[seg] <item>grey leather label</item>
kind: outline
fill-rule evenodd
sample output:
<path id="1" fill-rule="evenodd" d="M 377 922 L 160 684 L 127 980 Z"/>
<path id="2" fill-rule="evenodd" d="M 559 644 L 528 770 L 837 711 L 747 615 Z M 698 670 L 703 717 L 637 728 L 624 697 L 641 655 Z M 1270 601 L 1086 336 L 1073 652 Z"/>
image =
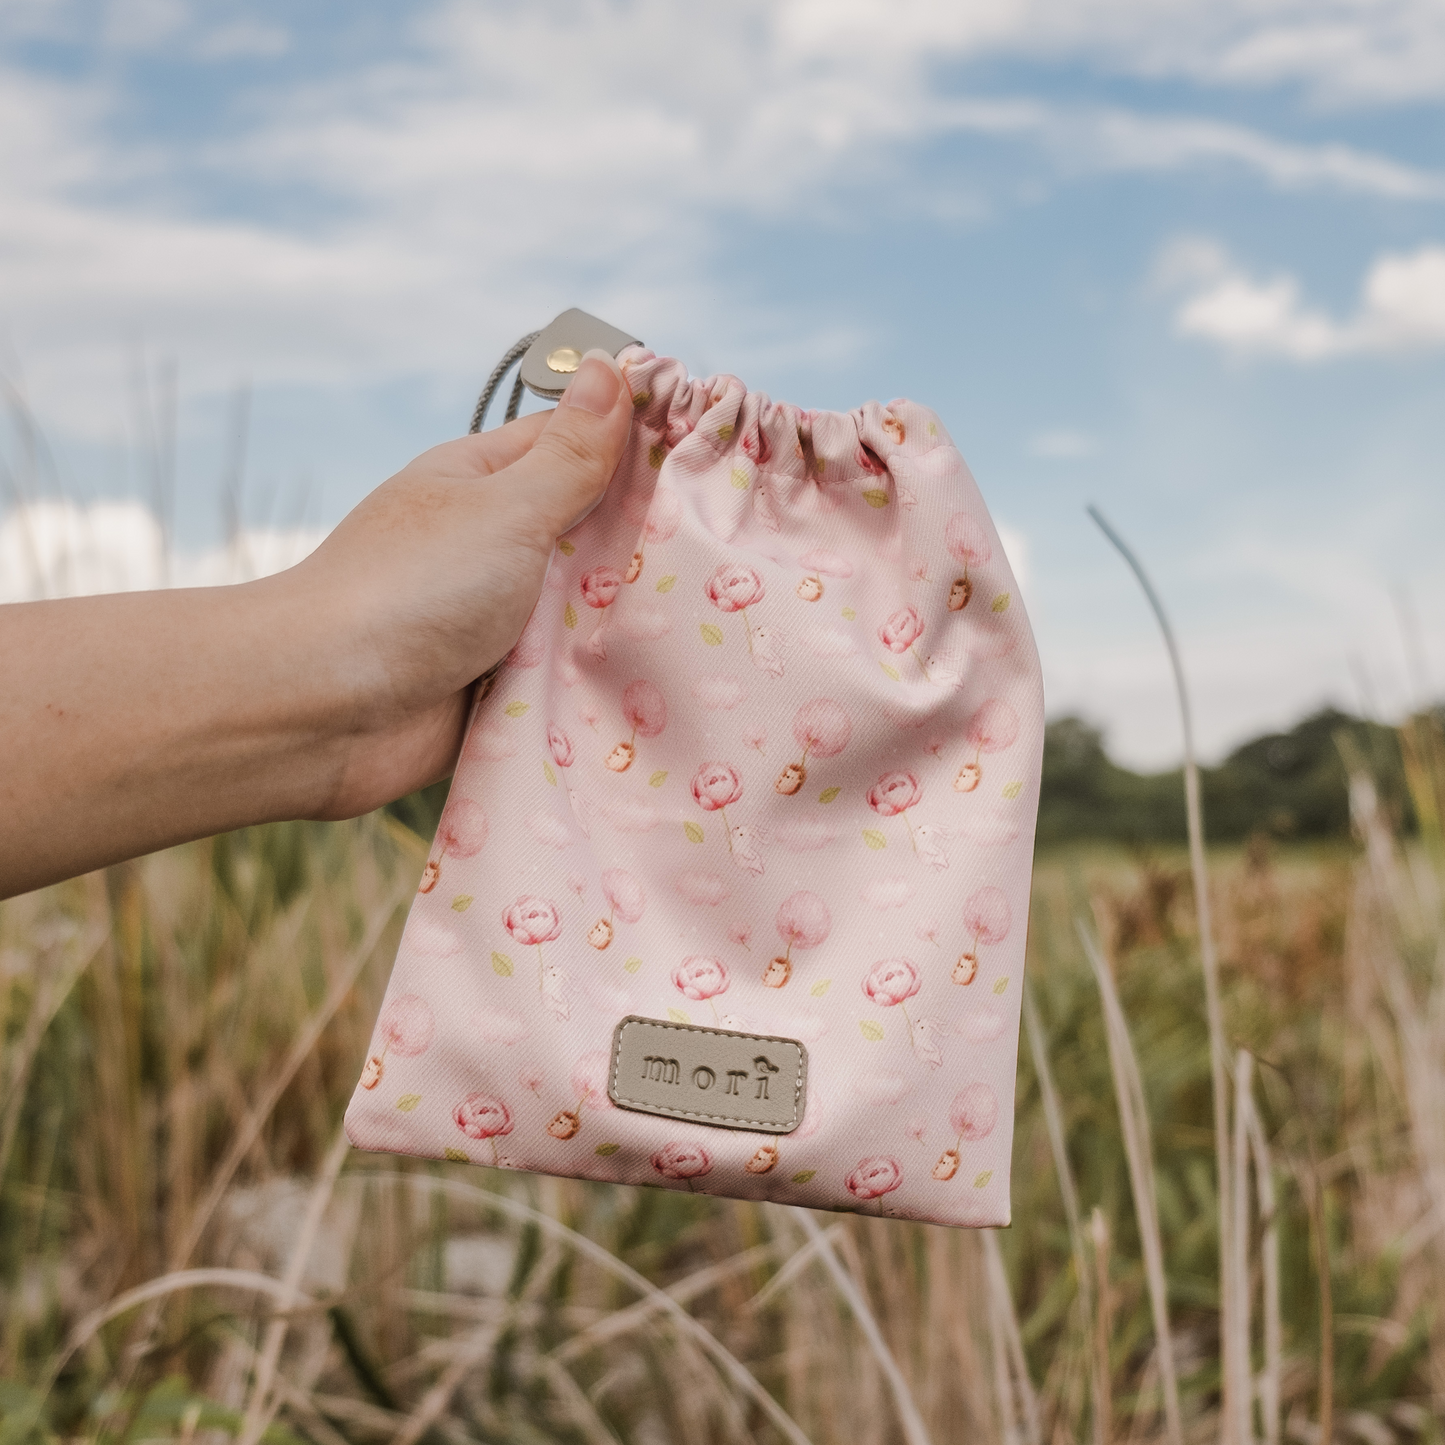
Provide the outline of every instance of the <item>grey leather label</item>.
<path id="1" fill-rule="evenodd" d="M 571 308 L 554 319 L 539 335 L 526 352 L 521 362 L 520 377 L 536 395 L 553 400 L 561 396 L 572 379 L 570 374 L 560 374 L 548 368 L 547 357 L 560 347 L 573 349 L 580 355 L 591 349 L 600 348 L 615 356 L 629 345 L 638 344 L 636 338 L 577 308 Z"/>
<path id="2" fill-rule="evenodd" d="M 795 1040 L 628 1016 L 615 1029 L 608 1093 L 618 1107 L 714 1126 L 782 1134 L 792 1132 L 801 1122 L 806 1096 L 807 1049 Z"/>

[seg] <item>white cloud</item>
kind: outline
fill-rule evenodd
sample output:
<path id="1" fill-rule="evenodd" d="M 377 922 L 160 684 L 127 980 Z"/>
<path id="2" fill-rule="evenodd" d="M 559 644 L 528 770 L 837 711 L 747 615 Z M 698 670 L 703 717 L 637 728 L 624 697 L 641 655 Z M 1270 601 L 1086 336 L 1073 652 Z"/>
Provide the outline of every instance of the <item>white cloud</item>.
<path id="1" fill-rule="evenodd" d="M 1298 280 L 1288 273 L 1259 281 L 1235 265 L 1219 246 L 1197 240 L 1184 242 L 1166 252 L 1159 269 L 1163 280 L 1189 286 L 1191 293 L 1178 308 L 1174 323 L 1181 334 L 1213 341 L 1238 354 L 1277 356 L 1305 363 L 1355 354 L 1387 354 L 1445 347 L 1445 246 L 1428 243 L 1407 254 L 1383 253 L 1372 262 L 1362 282 L 1359 299 L 1352 315 L 1340 320 L 1304 301 Z"/>
<path id="2" fill-rule="evenodd" d="M 191 587 L 239 582 L 281 571 L 307 556 L 326 537 L 325 529 L 306 528 L 242 530 L 228 545 L 197 549 L 171 550 L 155 514 L 141 502 L 128 500 L 81 504 L 46 500 L 19 506 L 0 516 L 0 603 L 138 590 L 167 586 Z"/>
<path id="3" fill-rule="evenodd" d="M 538 9 L 445 4 L 426 12 L 396 53 L 322 80 L 269 80 L 265 103 L 237 103 L 230 135 L 135 139 L 120 67 L 100 67 L 71 82 L 0 70 L 0 251 L 6 259 L 0 318 L 30 368 L 38 405 L 50 421 L 94 433 L 112 425 L 103 404 L 119 345 L 137 336 L 184 355 L 191 389 L 225 389 L 239 369 L 267 382 L 356 387 L 403 375 L 453 375 L 574 298 L 641 331 L 689 342 L 704 335 L 719 362 L 745 373 L 793 355 L 846 359 L 870 340 L 833 320 L 827 330 L 711 280 L 712 257 L 733 216 L 811 215 L 844 226 L 896 178 L 899 151 L 957 130 L 1028 143 L 1061 170 L 1161 171 L 1226 164 L 1280 187 L 1320 186 L 1408 200 L 1445 194 L 1440 176 L 1353 148 L 1297 144 L 1210 119 L 1047 105 L 1026 97 L 970 97 L 933 69 L 938 60 L 1004 52 L 1047 58 L 1104 56 L 1114 69 L 1154 75 L 1184 64 L 1191 35 L 1224 76 L 1233 48 L 1266 25 L 1305 27 L 1305 10 L 1276 0 L 1263 19 L 1234 0 L 1146 5 L 1139 0 L 991 0 L 985 4 L 747 3 L 724 9 L 641 3 L 574 10 L 565 25 Z M 172 45 L 191 55 L 275 54 L 289 43 L 285 31 L 243 19 L 210 21 L 171 0 L 124 0 L 105 22 L 127 46 Z M 193 197 L 221 193 L 287 197 L 275 210 L 203 212 Z M 1399 29 L 1424 46 L 1421 14 L 1399 5 Z M 80 21 L 62 4 L 44 11 L 50 29 Z"/>
<path id="4" fill-rule="evenodd" d="M 954 0 L 795 0 L 781 8 L 780 35 L 801 53 L 873 56 L 882 66 L 901 63 L 924 47 L 948 56 L 1000 55 L 1055 60 L 1088 59 L 1107 71 L 1149 78 L 1179 77 L 1238 87 L 1301 85 L 1320 98 L 1337 102 L 1397 103 L 1439 95 L 1445 88 L 1445 12 L 1432 0 L 1092 0 L 978 0 L 965 6 Z"/>

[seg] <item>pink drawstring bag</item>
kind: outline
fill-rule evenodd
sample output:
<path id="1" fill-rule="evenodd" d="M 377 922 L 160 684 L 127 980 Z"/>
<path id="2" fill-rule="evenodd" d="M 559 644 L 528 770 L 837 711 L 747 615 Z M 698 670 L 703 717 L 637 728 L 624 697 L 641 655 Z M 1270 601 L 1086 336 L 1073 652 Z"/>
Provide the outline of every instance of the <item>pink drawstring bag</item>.
<path id="1" fill-rule="evenodd" d="M 690 381 L 682 364 L 633 345 L 619 355 L 636 403 L 629 447 L 598 507 L 558 543 L 540 600 L 519 641 L 478 702 L 346 1125 L 358 1148 L 972 1227 L 1007 1225 L 1018 1024 L 1043 730 L 1041 670 L 1016 583 L 973 478 L 934 413 L 907 400 L 830 414 L 773 402 L 730 376 Z"/>

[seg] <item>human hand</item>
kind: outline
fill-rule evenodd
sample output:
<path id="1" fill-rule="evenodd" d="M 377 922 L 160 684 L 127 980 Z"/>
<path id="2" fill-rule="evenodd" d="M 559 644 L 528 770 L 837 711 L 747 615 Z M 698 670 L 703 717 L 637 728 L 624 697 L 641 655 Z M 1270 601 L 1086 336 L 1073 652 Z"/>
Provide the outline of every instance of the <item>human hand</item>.
<path id="1" fill-rule="evenodd" d="M 237 586 L 146 592 L 0 606 L 0 656 L 6 659 L 6 687 L 0 690 L 0 732 L 18 765 L 0 769 L 0 898 L 190 839 L 269 820 L 352 817 L 448 774 L 456 761 L 475 680 L 508 653 L 536 604 L 554 542 L 596 503 L 615 469 L 629 434 L 633 400 L 613 358 L 589 352 L 557 409 L 433 448 L 363 500 L 309 559 L 284 573 Z"/>
<path id="2" fill-rule="evenodd" d="M 598 350 L 588 353 L 556 410 L 520 419 L 494 431 L 465 437 L 430 449 L 369 495 L 288 578 L 301 606 L 330 619 L 341 649 L 337 725 L 331 786 L 308 812 L 319 818 L 352 817 L 449 774 L 456 763 L 475 682 L 513 647 L 537 601 L 556 539 L 595 506 L 618 463 L 630 431 L 633 401 L 615 359 Z"/>

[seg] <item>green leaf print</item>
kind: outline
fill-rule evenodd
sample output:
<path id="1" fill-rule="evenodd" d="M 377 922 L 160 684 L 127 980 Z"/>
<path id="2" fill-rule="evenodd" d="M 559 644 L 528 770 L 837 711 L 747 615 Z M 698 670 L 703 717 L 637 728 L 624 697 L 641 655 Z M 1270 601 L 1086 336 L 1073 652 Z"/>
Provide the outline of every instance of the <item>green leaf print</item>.
<path id="1" fill-rule="evenodd" d="M 901 675 L 898 670 L 886 661 L 881 661 L 880 666 L 887 676 L 896 681 L 901 681 Z"/>
<path id="2" fill-rule="evenodd" d="M 530 703 L 519 699 L 511 702 L 505 707 L 504 712 L 510 717 L 516 719 L 521 717 L 530 710 Z"/>
<path id="3" fill-rule="evenodd" d="M 860 1032 L 865 1039 L 871 1042 L 878 1042 L 884 1039 L 884 1029 L 877 1021 L 869 1019 L 864 1019 L 859 1022 Z"/>
<path id="4" fill-rule="evenodd" d="M 864 829 L 862 835 L 866 845 L 872 850 L 881 850 L 885 848 L 887 843 L 886 837 L 881 831 L 874 829 Z"/>
<path id="5" fill-rule="evenodd" d="M 406 1113 L 414 1111 L 421 1101 L 422 1095 L 415 1093 L 409 1093 L 399 1097 L 396 1104 L 397 1110 Z"/>
<path id="6" fill-rule="evenodd" d="M 879 509 L 888 505 L 890 500 L 888 493 L 883 489 L 870 489 L 863 492 L 863 498 L 872 508 Z"/>
<path id="7" fill-rule="evenodd" d="M 650 391 L 643 391 L 633 395 L 633 403 L 634 407 L 639 409 L 646 406 L 652 399 Z"/>
<path id="8" fill-rule="evenodd" d="M 810 991 L 811 997 L 822 997 L 827 993 L 831 985 L 831 979 L 824 979 L 814 984 Z"/>
<path id="9" fill-rule="evenodd" d="M 444 1152 L 445 1159 L 452 1162 L 463 1163 L 470 1163 L 468 1155 L 463 1151 L 452 1147 L 447 1147 Z"/>
<path id="10" fill-rule="evenodd" d="M 624 964 L 624 968 L 627 973 L 635 975 L 641 968 L 643 961 L 640 957 L 633 956 L 627 959 Z"/>
<path id="11" fill-rule="evenodd" d="M 619 1143 L 608 1142 L 598 1145 L 594 1152 L 597 1156 L 606 1158 L 615 1154 L 619 1151 L 621 1147 Z"/>
<path id="12" fill-rule="evenodd" d="M 1016 780 L 1008 783 L 1002 790 L 1002 796 L 1006 799 L 1012 800 L 1017 798 L 1020 794 L 1023 786 L 1022 780 Z"/>
<path id="13" fill-rule="evenodd" d="M 577 625 L 578 619 L 576 611 L 572 603 L 568 602 L 565 607 L 564 612 L 564 624 L 569 629 L 574 629 Z"/>
<path id="14" fill-rule="evenodd" d="M 664 783 L 668 775 L 667 770 L 658 770 L 653 773 L 649 779 L 649 786 L 655 788 L 661 787 Z"/>
<path id="15" fill-rule="evenodd" d="M 735 489 L 746 490 L 750 485 L 751 478 L 747 468 L 732 468 L 730 478 L 731 484 Z"/>
<path id="16" fill-rule="evenodd" d="M 990 1181 L 992 1177 L 993 1171 L 987 1170 L 977 1175 L 972 1186 L 976 1189 L 984 1188 Z"/>
<path id="17" fill-rule="evenodd" d="M 851 607 L 844 607 L 841 611 L 842 617 L 846 620 L 855 620 L 857 615 L 855 609 Z"/>
<path id="18" fill-rule="evenodd" d="M 494 950 L 492 956 L 492 966 L 494 971 L 499 977 L 508 978 L 514 976 L 514 966 L 510 957 Z"/>
<path id="19" fill-rule="evenodd" d="M 558 542 L 558 549 L 566 556 L 571 556 L 575 554 L 576 548 L 574 544 L 569 540 L 565 538 L 561 538 Z"/>
<path id="20" fill-rule="evenodd" d="M 991 610 L 995 613 L 1001 613 L 1007 610 L 1010 604 L 1010 595 L 1007 591 L 997 595 L 994 599 L 991 605 Z"/>
<path id="21" fill-rule="evenodd" d="M 551 764 L 547 761 L 543 760 L 544 774 L 548 783 L 555 787 L 557 783 L 556 776 Z"/>
<path id="22" fill-rule="evenodd" d="M 1002 977 L 993 985 L 993 993 L 996 995 L 1001 995 L 1006 991 L 1008 984 L 1008 977 Z"/>
<path id="23" fill-rule="evenodd" d="M 655 590 L 659 593 L 667 593 L 671 591 L 675 585 L 677 579 L 675 574 L 670 574 L 658 579 Z"/>
<path id="24" fill-rule="evenodd" d="M 828 804 L 834 801 L 840 794 L 841 788 L 837 786 L 833 786 L 823 790 L 820 794 L 818 801 L 822 804 Z"/>
<path id="25" fill-rule="evenodd" d="M 809 1183 L 816 1175 L 817 1171 L 813 1169 L 801 1171 L 793 1175 L 791 1182 L 801 1185 Z"/>
<path id="26" fill-rule="evenodd" d="M 689 1016 L 683 1011 L 673 1007 L 669 1007 L 667 1011 L 669 1019 L 674 1022 L 686 1025 L 690 1024 Z"/>
<path id="27" fill-rule="evenodd" d="M 685 835 L 690 842 L 701 844 L 704 840 L 704 832 L 702 827 L 695 822 L 690 820 L 684 823 Z"/>
<path id="28" fill-rule="evenodd" d="M 720 440 L 726 441 L 730 439 L 734 433 L 735 429 L 734 424 L 724 424 L 718 428 L 717 434 Z"/>
<path id="29" fill-rule="evenodd" d="M 654 469 L 661 469 L 666 457 L 666 448 L 660 444 L 654 444 L 649 448 L 648 457 L 649 465 Z"/>
<path id="30" fill-rule="evenodd" d="M 721 628 L 714 624 L 704 623 L 699 625 L 703 642 L 710 646 L 720 646 L 725 638 Z"/>
<path id="31" fill-rule="evenodd" d="M 458 913 L 464 913 L 471 905 L 474 900 L 473 895 L 462 895 L 455 896 L 451 904 L 451 908 Z"/>

